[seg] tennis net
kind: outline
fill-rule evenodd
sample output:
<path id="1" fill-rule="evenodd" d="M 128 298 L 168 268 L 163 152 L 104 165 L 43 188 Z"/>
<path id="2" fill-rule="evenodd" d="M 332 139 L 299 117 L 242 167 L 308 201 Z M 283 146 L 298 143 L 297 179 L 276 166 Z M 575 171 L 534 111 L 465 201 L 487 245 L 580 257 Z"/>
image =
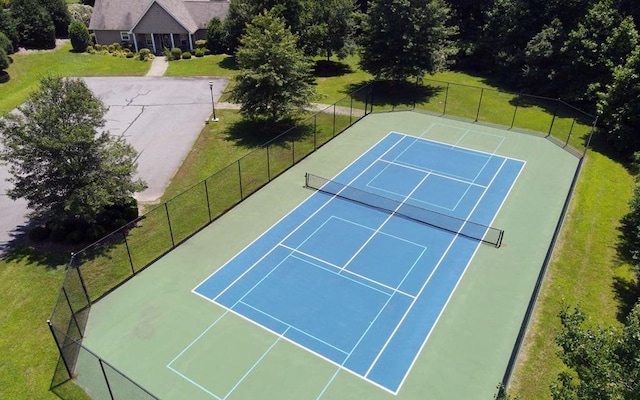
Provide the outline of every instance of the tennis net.
<path id="1" fill-rule="evenodd" d="M 310 173 L 305 173 L 305 186 L 310 188 L 391 213 L 466 237 L 499 247 L 502 242 L 504 231 L 499 229 L 440 213 L 417 206 L 342 184 Z"/>

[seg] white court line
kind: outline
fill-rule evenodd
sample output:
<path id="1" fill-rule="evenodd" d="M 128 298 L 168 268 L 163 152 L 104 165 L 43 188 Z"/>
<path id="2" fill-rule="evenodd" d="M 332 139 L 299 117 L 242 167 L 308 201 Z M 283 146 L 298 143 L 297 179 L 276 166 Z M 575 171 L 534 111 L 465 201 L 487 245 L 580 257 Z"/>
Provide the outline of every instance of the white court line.
<path id="1" fill-rule="evenodd" d="M 317 337 L 282 320 L 250 304 L 240 300 L 239 304 L 242 304 L 269 318 L 286 326 L 287 328 L 286 330 L 292 329 L 316 341 L 334 349 L 345 355 L 349 354 L 349 352 L 327 342 Z"/>
<path id="2" fill-rule="evenodd" d="M 337 196 L 334 195 L 312 213 L 303 221 L 298 224 L 294 229 L 275 245 L 258 260 L 254 263 L 232 282 L 221 292 L 214 298 L 214 301 L 224 293 L 249 272 L 261 261 L 270 254 L 281 244 L 296 232 L 325 207 L 330 204 L 332 199 Z M 309 200 L 306 200 L 288 213 L 269 228 L 218 269 L 211 274 L 193 289 L 192 292 L 206 281 L 217 272 L 224 268 L 240 254 L 244 252 L 250 246 L 269 232 L 284 219 L 300 207 L 301 207 Z M 401 142 L 404 137 L 402 137 L 385 151 L 380 157 L 382 157 L 394 148 L 397 144 Z M 371 164 L 350 181 L 347 185 L 352 183 L 368 170 L 373 164 Z M 340 172 L 342 173 L 354 163 L 364 156 L 368 152 L 365 152 Z M 377 142 L 374 146 L 381 142 L 384 138 Z M 387 138 L 391 133 L 384 137 Z"/>
<path id="3" fill-rule="evenodd" d="M 370 373 L 385 350 L 395 335 L 405 319 L 428 284 L 435 273 L 439 268 L 450 249 L 456 241 L 459 236 L 457 233 L 451 241 L 429 276 L 425 281 L 413 302 L 411 304 L 396 327 L 383 346 L 367 371 L 365 375 L 366 377 Z M 417 352 L 403 379 L 398 387 L 396 393 L 401 389 L 402 384 L 411 370 L 415 361 L 421 352 Z M 434 322 L 423 343 L 423 347 L 426 341 L 435 327 L 440 316 L 444 310 L 446 305 L 446 301 L 445 304 L 441 309 L 439 315 Z M 487 191 L 485 190 L 476 203 L 474 207 L 468 214 L 467 219 L 471 216 L 480 203 Z M 488 186 L 490 187 L 493 182 L 506 162 L 504 159 L 502 164 Z M 465 270 L 474 258 L 470 257 Z M 476 245 L 476 252 L 480 244 L 478 241 Z M 458 284 L 462 278 L 462 274 L 458 279 Z M 451 292 L 448 298 L 451 298 L 453 292 Z"/>
<path id="4" fill-rule="evenodd" d="M 456 290 L 469 267 L 480 246 L 477 246 L 472 256 L 470 257 L 468 262 L 448 298 L 431 328 L 417 353 L 408 370 L 409 372 L 417 360 L 439 320 Z M 499 207 L 496 211 L 490 225 L 494 222 L 512 190 L 524 169 L 525 164 L 524 162 L 517 176 L 513 180 L 509 189 L 503 198 L 503 200 Z M 402 380 L 398 388 L 398 392 L 408 377 L 408 372 Z M 511 159 L 514 161 L 520 161 L 518 160 Z"/>
<path id="5" fill-rule="evenodd" d="M 427 179 L 429 175 L 425 175 L 423 178 L 414 188 L 395 209 L 379 226 L 370 236 L 360 248 L 356 252 L 345 264 L 341 270 L 345 270 L 348 266 L 355 258 L 367 245 L 393 216 L 395 215 L 399 208 L 403 206 L 405 201 L 410 198 L 413 193 L 418 189 L 423 182 Z"/>
<path id="6" fill-rule="evenodd" d="M 424 173 L 430 173 L 433 175 L 452 180 L 467 184 L 472 186 L 476 186 L 484 189 L 487 186 L 482 185 L 462 179 L 456 177 L 444 175 L 438 171 L 432 170 L 427 170 L 411 165 L 406 164 L 402 162 L 386 160 L 382 159 L 378 161 L 385 163 L 401 167 L 402 168 L 410 169 Z"/>
<path id="7" fill-rule="evenodd" d="M 415 296 L 412 295 L 382 283 L 375 280 L 349 270 L 345 270 L 345 272 L 363 279 L 375 284 L 413 299 Z M 343 268 L 327 261 L 298 250 L 285 245 L 280 245 L 283 247 L 319 262 L 323 263 L 332 267 L 338 270 L 342 270 Z M 379 291 L 387 295 L 392 295 L 381 291 L 370 286 L 364 285 L 374 290 Z M 345 279 L 350 279 L 336 272 L 335 274 Z M 335 273 L 319 266 L 315 266 L 332 273 Z M 301 260 L 308 263 L 306 260 L 290 255 L 293 257 Z M 362 284 L 361 282 L 353 281 L 357 283 Z M 316 264 L 309 263 L 314 266 Z"/>

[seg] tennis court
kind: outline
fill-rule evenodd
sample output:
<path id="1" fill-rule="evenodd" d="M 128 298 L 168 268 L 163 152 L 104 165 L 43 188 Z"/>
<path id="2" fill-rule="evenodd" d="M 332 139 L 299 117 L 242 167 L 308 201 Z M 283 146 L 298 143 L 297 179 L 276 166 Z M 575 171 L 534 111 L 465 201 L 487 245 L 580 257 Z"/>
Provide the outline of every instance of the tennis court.
<path id="1" fill-rule="evenodd" d="M 308 174 L 307 185 L 321 189 L 194 289 L 195 293 L 272 332 L 274 345 L 278 340 L 287 340 L 391 393 L 397 392 L 481 242 L 524 165 L 522 161 L 393 132 L 389 134 L 331 181 Z M 168 367 L 217 399 L 225 399 L 274 347 L 267 348 L 230 391 L 221 391 L 207 381 L 198 381 L 180 368 L 192 354 L 201 354 L 198 342 L 213 331 L 225 314 L 210 326 L 169 363 Z M 384 211 L 379 205 L 383 200 L 393 205 Z M 423 222 L 415 221 L 416 210 L 422 211 Z M 408 205 L 412 213 L 402 212 Z M 476 229 L 464 229 L 467 224 Z"/>
<path id="2" fill-rule="evenodd" d="M 278 178 L 93 306 L 83 342 L 128 376 L 160 398 L 237 399 L 484 399 L 492 397 L 505 369 L 542 262 L 578 162 L 576 158 L 544 138 L 412 112 L 370 115 Z M 100 379 L 89 375 L 91 358 L 80 355 L 78 360 L 79 382 Z M 96 398 L 109 398 L 107 388 L 101 389 L 91 394 Z"/>

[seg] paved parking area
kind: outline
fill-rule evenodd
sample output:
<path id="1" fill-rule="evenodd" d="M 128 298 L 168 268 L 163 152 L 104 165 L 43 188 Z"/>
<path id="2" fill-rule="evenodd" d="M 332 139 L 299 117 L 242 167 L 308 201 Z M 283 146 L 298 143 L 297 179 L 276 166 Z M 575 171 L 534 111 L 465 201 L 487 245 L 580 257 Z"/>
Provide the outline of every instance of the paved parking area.
<path id="1" fill-rule="evenodd" d="M 213 81 L 213 97 L 216 102 L 226 85 L 227 79 L 203 77 L 185 78 L 150 77 L 102 77 L 84 79 L 88 86 L 109 108 L 106 118 L 106 128 L 111 134 L 124 136 L 138 151 L 138 176 L 147 182 L 148 188 L 135 196 L 140 202 L 151 202 L 158 200 L 197 138 L 212 110 L 212 94 L 209 87 L 209 81 Z M 4 194 L 9 185 L 5 180 L 8 175 L 6 167 L 0 166 L 0 233 L 0 247 L 7 243 L 25 222 L 26 205 L 24 201 L 12 201 Z"/>

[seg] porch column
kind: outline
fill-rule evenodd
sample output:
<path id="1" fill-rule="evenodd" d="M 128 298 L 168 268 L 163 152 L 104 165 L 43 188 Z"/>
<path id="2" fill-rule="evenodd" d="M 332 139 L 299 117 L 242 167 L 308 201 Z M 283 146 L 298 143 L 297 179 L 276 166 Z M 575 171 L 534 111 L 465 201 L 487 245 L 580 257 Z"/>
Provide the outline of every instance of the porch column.
<path id="1" fill-rule="evenodd" d="M 175 48 L 176 47 L 174 41 L 174 34 L 172 33 L 170 34 L 171 40 L 171 44 L 172 48 Z"/>
<path id="2" fill-rule="evenodd" d="M 154 36 L 154 33 L 151 33 L 152 45 L 153 49 L 153 53 L 156 54 L 156 48 Z"/>
<path id="3" fill-rule="evenodd" d="M 194 51 L 193 50 L 192 34 L 188 33 L 189 43 L 190 51 Z"/>
<path id="4" fill-rule="evenodd" d="M 136 34 L 132 32 L 131 33 L 129 33 L 133 35 L 134 47 L 136 53 L 138 53 L 139 52 L 137 42 Z"/>

